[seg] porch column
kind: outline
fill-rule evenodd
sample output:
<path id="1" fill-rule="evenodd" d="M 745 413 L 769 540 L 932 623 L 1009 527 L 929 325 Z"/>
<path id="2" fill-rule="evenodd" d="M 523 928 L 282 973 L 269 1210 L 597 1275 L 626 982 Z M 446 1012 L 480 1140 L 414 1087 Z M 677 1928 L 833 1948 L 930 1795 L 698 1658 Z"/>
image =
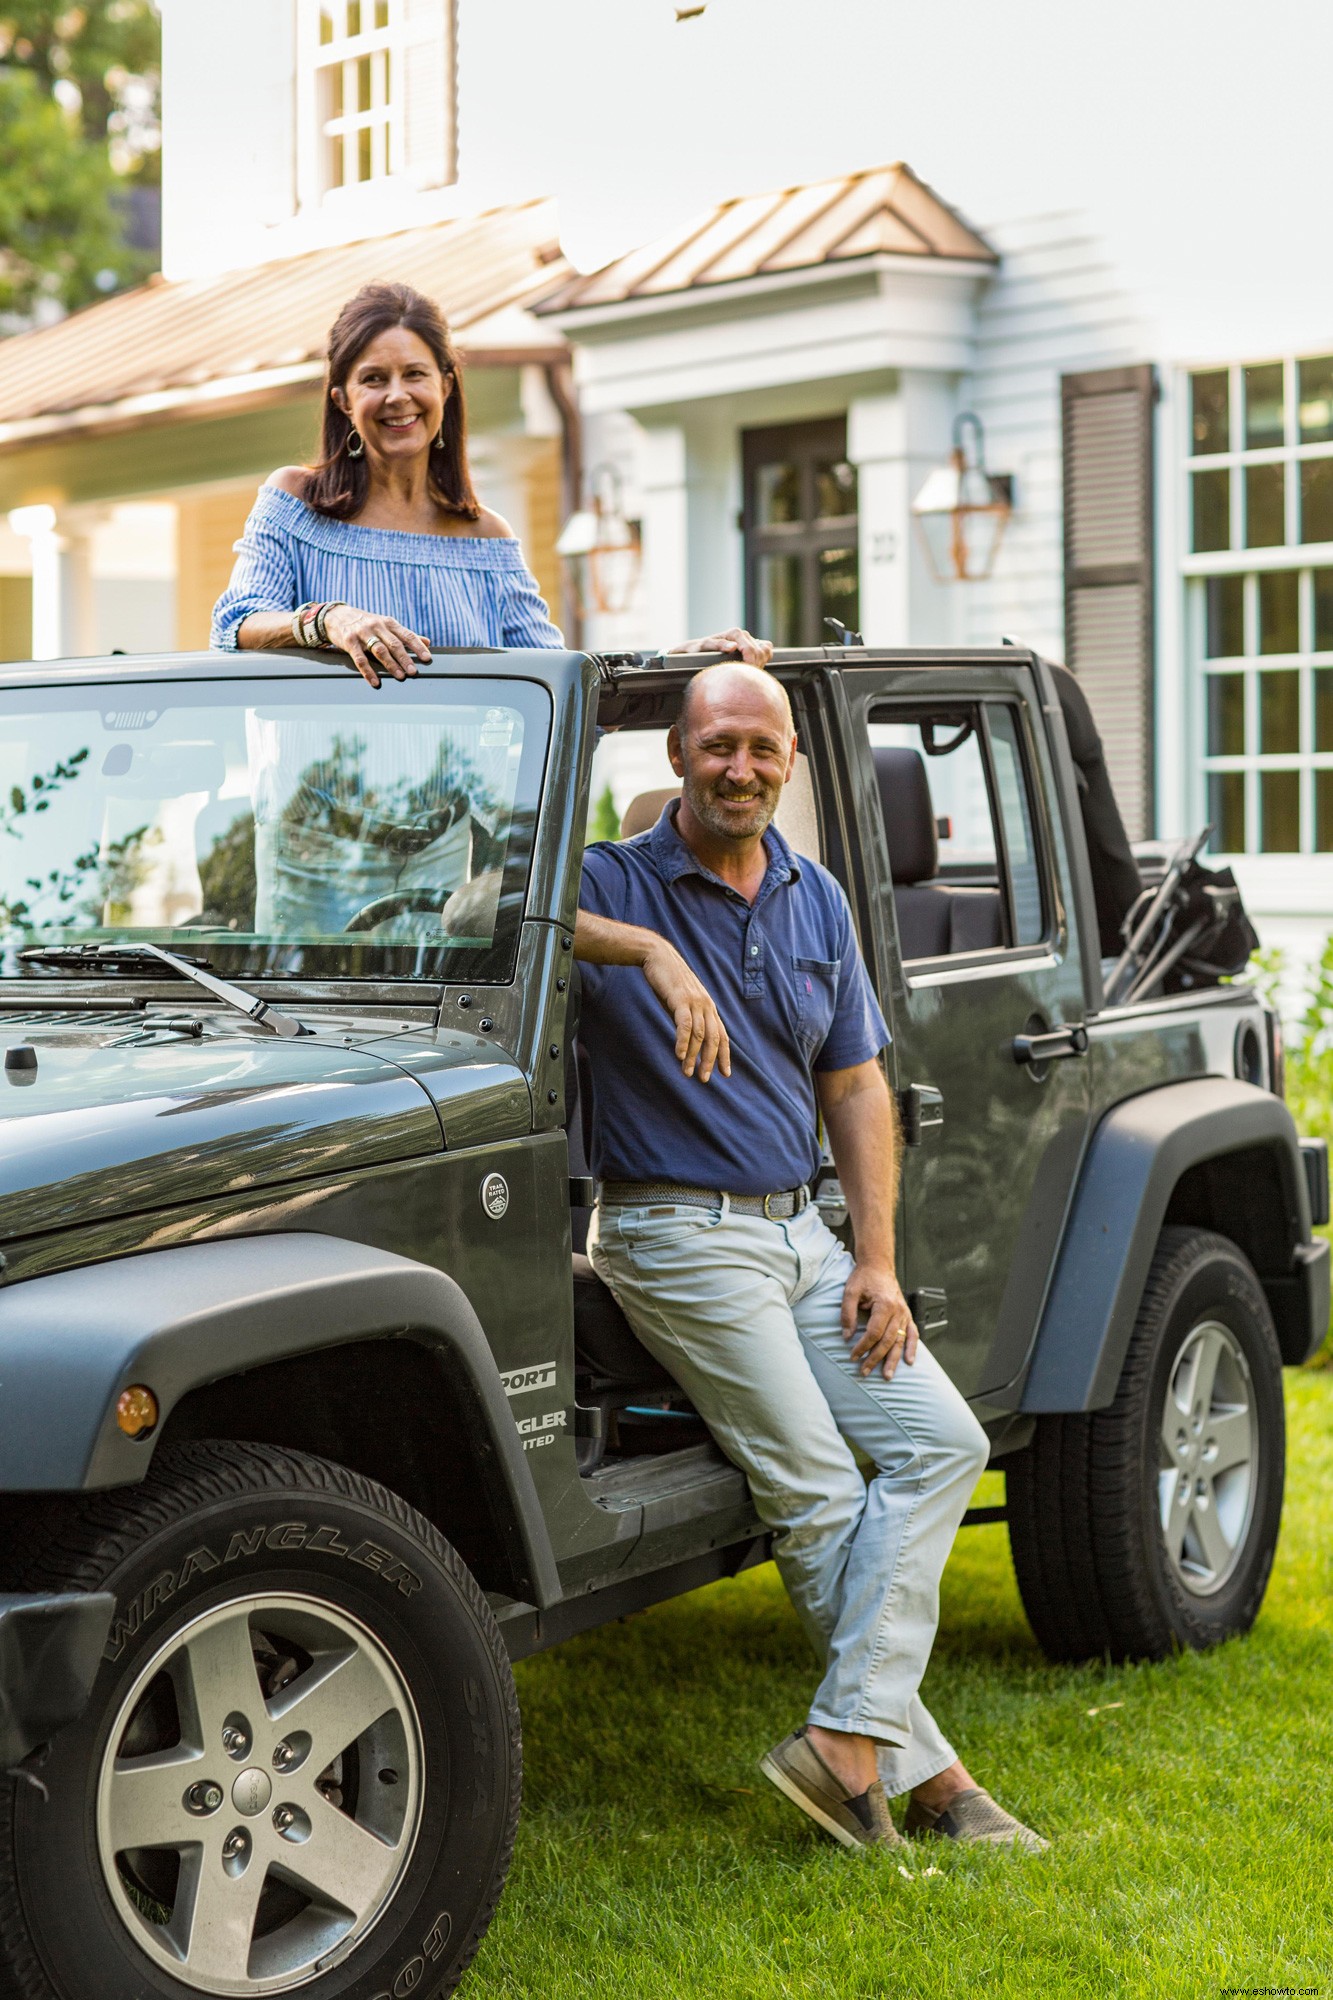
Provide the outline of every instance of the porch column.
<path id="1" fill-rule="evenodd" d="M 32 658 L 42 660 L 91 654 L 97 651 L 96 618 L 89 533 L 86 522 L 61 522 L 54 507 L 44 503 L 13 509 L 8 516 L 10 528 L 30 544 L 32 607 Z"/>
<path id="2" fill-rule="evenodd" d="M 955 400 L 953 377 L 921 371 L 903 371 L 896 392 L 853 398 L 848 409 L 848 458 L 858 469 L 860 600 L 861 629 L 869 646 L 945 645 L 956 643 L 956 614 L 951 586 L 936 583 L 911 520 L 911 503 L 930 470 L 949 455 Z"/>
<path id="3" fill-rule="evenodd" d="M 48 505 L 33 505 L 12 510 L 7 517 L 11 531 L 28 542 L 31 580 L 31 656 L 38 660 L 59 658 L 61 654 L 61 596 L 60 551 L 55 509 Z"/>
<path id="4" fill-rule="evenodd" d="M 648 645 L 665 649 L 688 637 L 688 527 L 686 435 L 680 426 L 645 426 L 640 445 L 640 484 L 643 497 L 644 591 Z"/>

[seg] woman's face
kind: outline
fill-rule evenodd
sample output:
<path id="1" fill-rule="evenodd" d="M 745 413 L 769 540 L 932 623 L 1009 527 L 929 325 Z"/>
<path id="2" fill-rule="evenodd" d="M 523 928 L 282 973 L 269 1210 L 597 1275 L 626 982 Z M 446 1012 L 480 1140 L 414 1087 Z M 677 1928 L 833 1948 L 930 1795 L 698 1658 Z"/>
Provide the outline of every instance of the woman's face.
<path id="1" fill-rule="evenodd" d="M 373 338 L 350 369 L 344 388 L 333 388 L 332 397 L 365 442 L 367 457 L 391 463 L 409 461 L 427 454 L 439 430 L 445 403 L 453 384 L 443 376 L 429 347 L 421 337 L 407 328 L 395 325 Z"/>

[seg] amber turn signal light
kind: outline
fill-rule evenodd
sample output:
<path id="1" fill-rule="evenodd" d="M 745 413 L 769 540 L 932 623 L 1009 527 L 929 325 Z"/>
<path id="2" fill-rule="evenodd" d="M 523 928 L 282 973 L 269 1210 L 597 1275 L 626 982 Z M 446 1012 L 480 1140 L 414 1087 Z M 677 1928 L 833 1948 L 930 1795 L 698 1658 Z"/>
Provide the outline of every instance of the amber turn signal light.
<path id="1" fill-rule="evenodd" d="M 130 1438 L 139 1438 L 152 1430 L 158 1422 L 159 1408 L 155 1395 L 147 1386 L 133 1385 L 124 1389 L 119 1396 L 116 1409 L 116 1420 L 121 1431 Z"/>

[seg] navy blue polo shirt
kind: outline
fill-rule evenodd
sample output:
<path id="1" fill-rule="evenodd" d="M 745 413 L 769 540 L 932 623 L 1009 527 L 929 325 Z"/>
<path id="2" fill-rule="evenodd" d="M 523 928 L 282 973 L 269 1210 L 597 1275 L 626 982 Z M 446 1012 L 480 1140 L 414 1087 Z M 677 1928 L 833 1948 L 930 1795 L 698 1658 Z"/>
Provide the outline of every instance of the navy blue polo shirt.
<path id="1" fill-rule="evenodd" d="M 651 830 L 622 843 L 596 843 L 585 852 L 580 905 L 594 914 L 654 930 L 675 944 L 711 993 L 730 1036 L 732 1075 L 715 1074 L 707 1085 L 684 1077 L 674 1052 L 673 1025 L 638 968 L 583 964 L 580 1042 L 589 1059 L 593 1091 L 592 1169 L 601 1179 L 669 1180 L 736 1193 L 760 1194 L 792 1188 L 811 1180 L 820 1160 L 813 1072 L 850 1067 L 874 1058 L 891 1039 L 859 952 L 845 893 L 824 867 L 793 852 L 774 826 L 763 836 L 769 864 L 753 905 L 699 862 L 675 829 L 673 800 Z"/>

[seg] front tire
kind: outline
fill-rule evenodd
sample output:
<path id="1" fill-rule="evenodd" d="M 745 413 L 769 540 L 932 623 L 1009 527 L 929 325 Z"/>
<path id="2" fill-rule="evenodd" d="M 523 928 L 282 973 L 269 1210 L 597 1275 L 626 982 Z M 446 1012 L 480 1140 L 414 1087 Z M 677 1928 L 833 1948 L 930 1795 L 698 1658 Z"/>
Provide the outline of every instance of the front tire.
<path id="1" fill-rule="evenodd" d="M 1007 1470 L 1010 1545 L 1021 1596 L 1035 1635 L 1052 1660 L 1162 1658 L 1179 1648 L 1202 1650 L 1251 1628 L 1262 1602 L 1278 1539 L 1285 1473 L 1285 1432 L 1280 1353 L 1266 1300 L 1251 1265 L 1231 1241 L 1211 1232 L 1170 1226 L 1160 1237 L 1113 1404 L 1094 1414 L 1040 1417 L 1032 1445 Z"/>
<path id="2" fill-rule="evenodd" d="M 522 1781 L 518 1713 L 506 1650 L 483 1595 L 455 1551 L 401 1499 L 345 1468 L 298 1453 L 231 1442 L 163 1447 L 145 1483 L 78 1503 L 34 1562 L 28 1587 L 114 1591 L 118 1606 L 88 1710 L 56 1738 L 36 1785 L 12 1784 L 0 1810 L 0 1953 L 23 2000 L 178 2000 L 291 1992 L 309 2000 L 377 2000 L 385 1993 L 432 2000 L 453 1990 L 493 1915 L 512 1851 Z"/>

